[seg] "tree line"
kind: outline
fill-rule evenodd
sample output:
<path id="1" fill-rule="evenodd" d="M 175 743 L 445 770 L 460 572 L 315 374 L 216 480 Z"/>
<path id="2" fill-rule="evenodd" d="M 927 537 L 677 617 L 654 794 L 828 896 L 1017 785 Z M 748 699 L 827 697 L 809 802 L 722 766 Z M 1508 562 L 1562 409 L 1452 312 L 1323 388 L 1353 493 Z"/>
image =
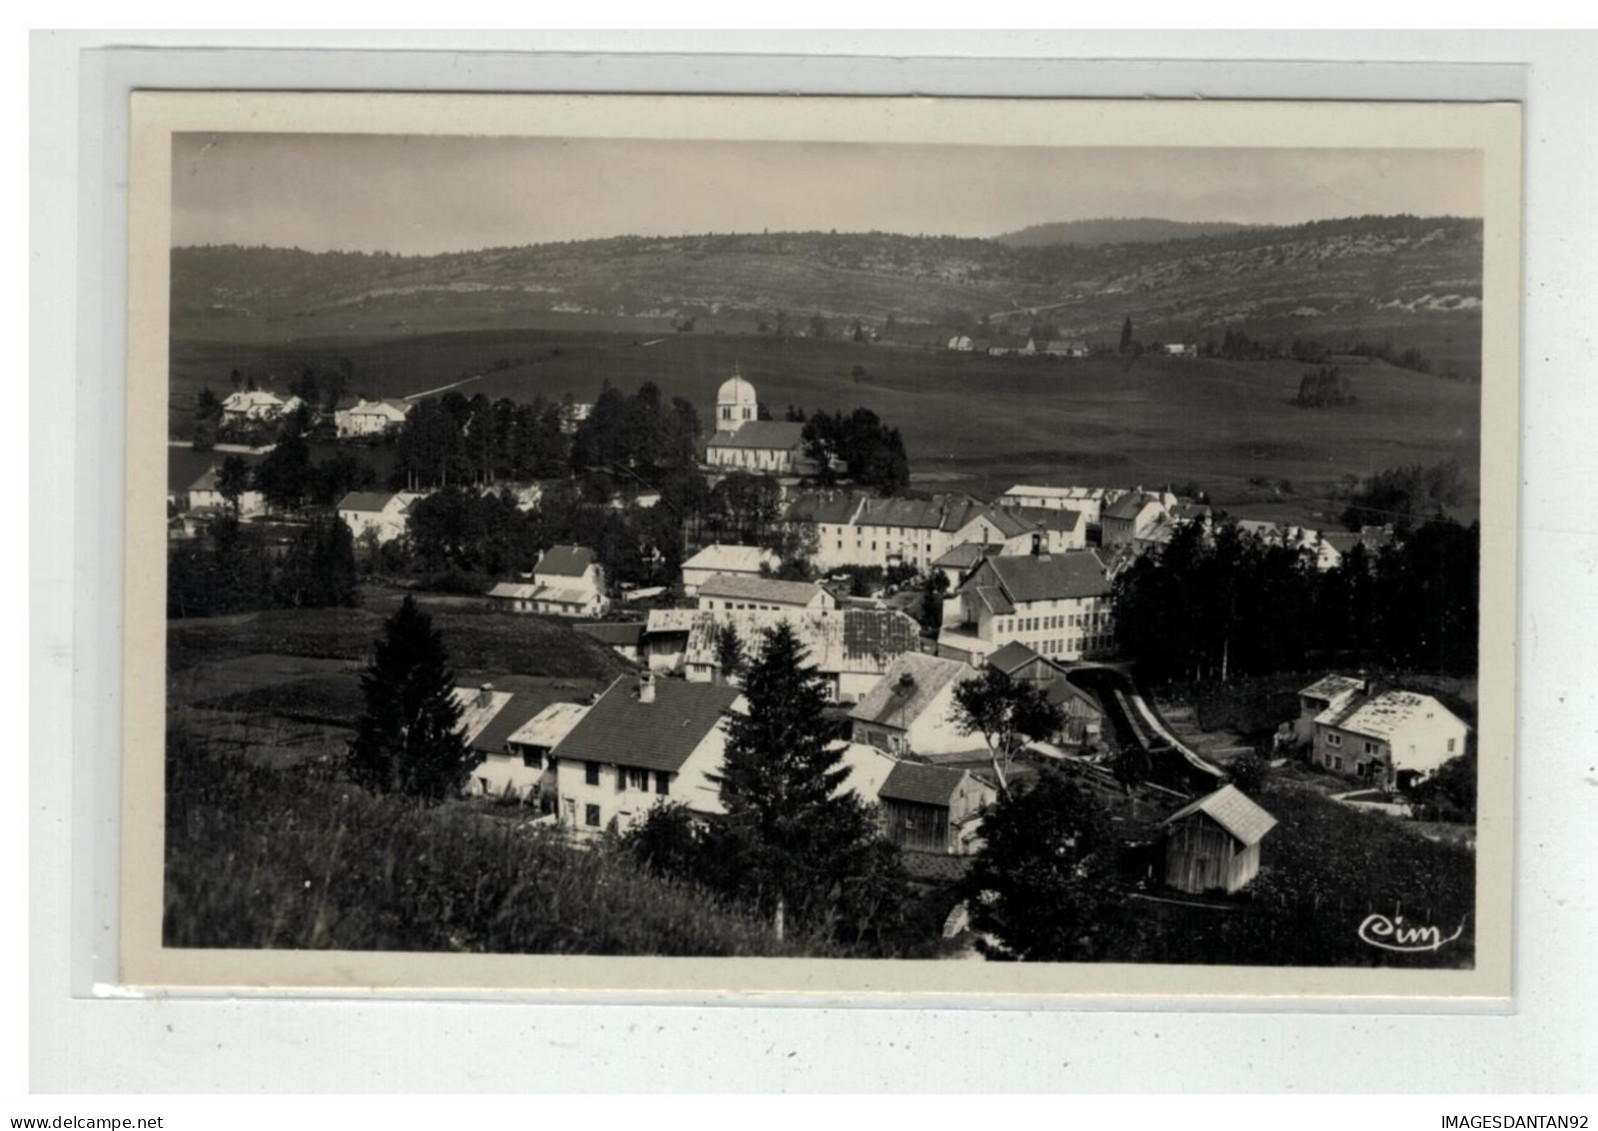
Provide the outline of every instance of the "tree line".
<path id="1" fill-rule="evenodd" d="M 266 536 L 229 513 L 211 522 L 206 537 L 179 544 L 168 556 L 167 606 L 170 617 L 211 616 L 270 608 L 354 607 L 358 602 L 358 575 L 353 537 L 348 527 L 335 516 L 318 518 L 305 525 L 284 544 L 269 542 Z"/>
<path id="2" fill-rule="evenodd" d="M 1209 534 L 1197 522 L 1182 527 L 1159 555 L 1144 555 L 1114 579 L 1113 596 L 1117 645 L 1151 683 L 1303 670 L 1333 662 L 1369 662 L 1396 668 L 1460 674 L 1476 670 L 1480 527 L 1437 518 L 1399 533 L 1392 545 L 1374 554 L 1357 543 L 1333 570 L 1320 571 L 1305 562 L 1297 548 L 1267 544 L 1224 521 Z"/>

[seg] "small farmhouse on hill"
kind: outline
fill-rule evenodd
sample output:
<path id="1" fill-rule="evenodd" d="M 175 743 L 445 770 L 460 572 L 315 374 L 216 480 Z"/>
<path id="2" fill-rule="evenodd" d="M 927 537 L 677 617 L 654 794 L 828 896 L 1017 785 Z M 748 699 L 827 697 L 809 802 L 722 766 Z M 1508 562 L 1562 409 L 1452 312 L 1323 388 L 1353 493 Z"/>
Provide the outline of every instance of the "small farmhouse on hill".
<path id="1" fill-rule="evenodd" d="M 1196 894 L 1219 891 L 1230 894 L 1250 883 L 1260 867 L 1260 843 L 1277 823 L 1275 818 L 1234 786 L 1228 784 L 1173 813 L 1163 823 L 1166 832 L 1165 879 L 1167 885 L 1179 891 Z"/>
<path id="2" fill-rule="evenodd" d="M 581 618 L 594 618 L 603 615 L 609 606 L 603 571 L 591 550 L 580 546 L 558 545 L 543 552 L 529 580 L 497 583 L 488 593 L 491 605 L 508 611 L 520 613 L 541 613 Z"/>
<path id="3" fill-rule="evenodd" d="M 406 534 L 409 507 L 421 495 L 405 492 L 356 491 L 346 494 L 339 502 L 337 508 L 340 519 L 349 527 L 357 541 L 370 532 L 380 544 L 389 542 Z"/>
<path id="4" fill-rule="evenodd" d="M 968 750 L 981 741 L 961 734 L 954 720 L 954 692 L 959 683 L 978 674 L 964 663 L 919 653 L 908 653 L 898 656 L 881 680 L 849 712 L 855 742 L 867 744 L 892 754 L 933 754 Z"/>
<path id="5" fill-rule="evenodd" d="M 415 402 L 393 399 L 384 399 L 369 401 L 362 399 L 352 407 L 334 411 L 336 433 L 340 439 L 362 438 L 381 435 L 399 428 L 405 421 Z"/>

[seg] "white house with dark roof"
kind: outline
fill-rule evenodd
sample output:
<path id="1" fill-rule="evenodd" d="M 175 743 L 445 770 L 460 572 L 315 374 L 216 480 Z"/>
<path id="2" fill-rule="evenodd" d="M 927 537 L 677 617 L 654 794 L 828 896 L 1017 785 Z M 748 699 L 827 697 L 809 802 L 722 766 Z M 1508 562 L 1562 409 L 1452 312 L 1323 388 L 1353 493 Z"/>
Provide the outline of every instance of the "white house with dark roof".
<path id="1" fill-rule="evenodd" d="M 506 611 L 521 613 L 538 613 L 583 618 L 600 617 L 610 607 L 602 568 L 589 548 L 570 545 L 555 545 L 542 554 L 529 579 L 501 582 L 492 587 L 488 594 L 491 604 Z"/>
<path id="2" fill-rule="evenodd" d="M 352 407 L 335 411 L 334 417 L 336 432 L 339 438 L 360 438 L 383 435 L 402 426 L 415 402 L 389 398 L 369 401 L 362 398 Z"/>
<path id="3" fill-rule="evenodd" d="M 707 578 L 697 586 L 698 608 L 703 611 L 777 610 L 782 609 L 818 611 L 837 607 L 837 600 L 829 591 L 811 582 L 792 581 L 744 574 L 716 574 Z"/>
<path id="4" fill-rule="evenodd" d="M 1300 707 L 1299 714 L 1293 726 L 1295 740 L 1302 744 L 1313 743 L 1315 736 L 1315 719 L 1323 713 L 1343 706 L 1355 696 L 1364 693 L 1368 685 L 1363 678 L 1346 676 L 1333 673 L 1325 676 L 1298 692 Z"/>
<path id="5" fill-rule="evenodd" d="M 724 762 L 727 716 L 748 709 L 737 688 L 657 678 L 646 672 L 638 677 L 622 677 L 615 681 L 548 753 L 553 775 L 552 793 L 561 825 L 582 833 L 597 834 L 611 828 L 621 833 L 642 821 L 657 803 L 681 803 L 697 814 L 712 815 L 724 812 L 716 777 Z"/>
<path id="6" fill-rule="evenodd" d="M 1335 773 L 1348 775 L 1379 789 L 1405 788 L 1411 781 L 1429 776 L 1448 760 L 1465 752 L 1470 727 L 1433 696 L 1402 690 L 1387 690 L 1375 694 L 1359 691 L 1316 716 L 1312 756 L 1314 763 Z"/>
<path id="7" fill-rule="evenodd" d="M 870 745 L 896 756 L 907 754 L 931 755 L 971 750 L 981 745 L 981 739 L 961 734 L 954 721 L 954 693 L 959 684 L 979 674 L 967 664 L 922 653 L 908 653 L 898 656 L 881 679 L 849 712 L 854 742 Z"/>
<path id="8" fill-rule="evenodd" d="M 240 390 L 232 393 L 222 401 L 223 424 L 232 425 L 275 421 L 296 411 L 304 402 L 297 396 L 281 397 L 267 390 Z"/>
<path id="9" fill-rule="evenodd" d="M 407 492 L 356 491 L 346 494 L 339 502 L 337 508 L 340 519 L 348 525 L 357 541 L 370 532 L 380 544 L 390 542 L 406 533 L 409 507 L 423 495 Z"/>
<path id="10" fill-rule="evenodd" d="M 232 509 L 232 505 L 219 489 L 219 469 L 214 466 L 205 471 L 189 485 L 186 494 L 186 511 L 218 514 Z M 254 489 L 247 489 L 238 496 L 238 517 L 247 519 L 264 514 L 268 508 L 264 493 Z"/>
<path id="11" fill-rule="evenodd" d="M 1081 550 L 1058 555 L 1042 554 L 986 557 L 945 602 L 943 624 L 938 643 L 938 655 L 975 664 L 1006 644 L 1017 640 L 1052 661 L 1069 661 L 1110 647 L 1113 642 L 1110 593 L 1112 588 L 1103 561 L 1094 550 Z"/>
<path id="12" fill-rule="evenodd" d="M 1099 524 L 1103 506 L 1117 495 L 1115 491 L 1100 487 L 1016 485 L 1005 491 L 1001 499 L 1006 505 L 1075 510 L 1081 513 L 1086 524 Z"/>
<path id="13" fill-rule="evenodd" d="M 776 555 L 760 547 L 724 544 L 713 544 L 703 548 L 687 559 L 682 566 L 682 582 L 685 596 L 696 596 L 700 585 L 710 578 L 719 575 L 729 575 L 760 578 L 763 569 L 775 569 L 780 563 Z"/>
<path id="14" fill-rule="evenodd" d="M 1109 549 L 1133 543 L 1140 539 L 1146 539 L 1152 530 L 1167 517 L 1169 508 L 1177 500 L 1158 492 L 1135 490 L 1121 495 L 1101 511 L 1101 545 Z"/>

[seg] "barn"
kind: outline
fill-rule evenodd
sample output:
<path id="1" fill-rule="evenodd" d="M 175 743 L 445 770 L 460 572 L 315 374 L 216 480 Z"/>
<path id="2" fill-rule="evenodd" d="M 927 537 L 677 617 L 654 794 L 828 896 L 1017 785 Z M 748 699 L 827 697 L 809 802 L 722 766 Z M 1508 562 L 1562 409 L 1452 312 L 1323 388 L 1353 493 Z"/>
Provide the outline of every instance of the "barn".
<path id="1" fill-rule="evenodd" d="M 1192 894 L 1216 891 L 1234 893 L 1249 883 L 1259 870 L 1261 840 L 1277 823 L 1275 818 L 1234 786 L 1227 785 L 1182 808 L 1165 819 L 1165 879 L 1168 886 Z"/>

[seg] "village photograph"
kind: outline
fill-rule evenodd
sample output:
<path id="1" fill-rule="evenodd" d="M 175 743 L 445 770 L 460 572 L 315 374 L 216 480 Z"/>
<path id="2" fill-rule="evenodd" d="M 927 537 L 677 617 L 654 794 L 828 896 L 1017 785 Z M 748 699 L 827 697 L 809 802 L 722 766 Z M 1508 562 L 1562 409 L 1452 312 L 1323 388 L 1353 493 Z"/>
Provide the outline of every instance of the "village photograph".
<path id="1" fill-rule="evenodd" d="M 1476 961 L 1485 208 L 1482 152 L 1467 148 L 1100 146 L 482 134 L 177 131 L 172 134 L 166 377 L 165 701 L 160 945 L 168 949 L 1470 970 Z"/>

